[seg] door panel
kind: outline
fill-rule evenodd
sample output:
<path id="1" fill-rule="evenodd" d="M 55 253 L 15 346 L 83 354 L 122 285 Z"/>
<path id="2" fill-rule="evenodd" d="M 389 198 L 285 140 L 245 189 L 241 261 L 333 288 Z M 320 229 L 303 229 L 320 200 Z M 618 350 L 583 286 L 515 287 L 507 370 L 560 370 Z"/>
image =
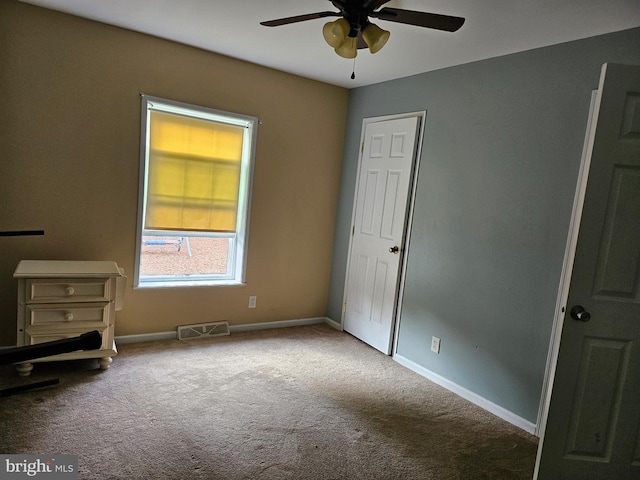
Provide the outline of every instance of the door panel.
<path id="1" fill-rule="evenodd" d="M 362 218 L 360 230 L 360 234 L 373 236 L 374 232 L 375 208 L 377 196 L 377 189 L 379 181 L 380 171 L 376 170 L 369 170 L 367 173 L 364 197 L 362 211 Z"/>
<path id="2" fill-rule="evenodd" d="M 599 338 L 585 338 L 581 358 L 576 391 L 573 401 L 571 422 L 568 433 L 568 442 L 566 456 L 577 460 L 590 461 L 610 461 L 616 424 L 619 419 L 619 409 L 622 392 L 622 388 L 626 383 L 626 378 L 629 356 L 630 342 Z"/>
<path id="3" fill-rule="evenodd" d="M 602 72 L 595 112 L 596 126 L 589 143 L 590 166 L 568 295 L 548 416 L 540 451 L 538 479 L 549 480 L 576 479 L 586 480 L 605 479 L 629 480 L 640 478 L 640 463 L 638 459 L 638 437 L 640 430 L 640 247 L 640 100 L 640 67 L 605 65 Z M 573 306 L 581 306 L 590 316 L 573 312 Z"/>
<path id="4" fill-rule="evenodd" d="M 365 124 L 354 209 L 353 232 L 351 242 L 345 296 L 344 328 L 348 332 L 387 354 L 390 353 L 398 289 L 401 260 L 401 248 L 405 235 L 407 210 L 417 143 L 419 117 L 408 117 Z"/>
<path id="5" fill-rule="evenodd" d="M 376 267 L 374 277 L 372 300 L 372 310 L 370 320 L 380 325 L 383 323 L 383 315 L 385 311 L 385 299 L 387 295 L 388 277 L 388 273 L 389 265 L 386 263 L 378 259 L 376 263 Z"/>
<path id="6" fill-rule="evenodd" d="M 640 229 L 635 219 L 640 219 L 640 167 L 633 167 L 616 165 L 614 168 L 612 186 L 607 204 L 608 208 L 603 235 L 603 240 L 600 245 L 598 270 L 596 276 L 596 288 L 594 293 L 601 299 L 640 302 L 640 259 L 634 246 L 640 245 Z"/>
<path id="7" fill-rule="evenodd" d="M 393 171 L 389 170 L 387 174 L 387 179 L 382 210 L 381 228 L 380 237 L 389 240 L 393 243 L 394 237 L 394 232 L 398 230 L 396 214 L 398 211 L 399 189 L 402 178 L 403 172 L 399 171 Z"/>

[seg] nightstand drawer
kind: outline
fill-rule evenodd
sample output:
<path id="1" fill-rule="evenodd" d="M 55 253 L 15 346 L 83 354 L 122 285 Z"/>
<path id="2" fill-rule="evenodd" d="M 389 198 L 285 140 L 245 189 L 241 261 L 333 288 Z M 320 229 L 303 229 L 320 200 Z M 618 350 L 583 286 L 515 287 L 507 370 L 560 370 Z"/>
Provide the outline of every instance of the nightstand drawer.
<path id="1" fill-rule="evenodd" d="M 109 301 L 109 278 L 86 279 L 85 280 L 71 279 L 67 280 L 59 279 L 52 280 L 44 279 L 34 279 L 26 281 L 26 299 L 27 303 L 79 302 Z"/>
<path id="2" fill-rule="evenodd" d="M 43 333 L 39 333 L 36 329 L 36 331 L 29 334 L 29 345 L 36 345 L 39 343 L 52 342 L 56 340 L 62 340 L 68 338 L 75 338 L 84 333 L 87 333 L 83 330 L 71 330 L 63 332 Z M 104 332 L 97 329 L 94 329 L 99 331 L 101 335 L 103 335 L 102 347 L 104 347 L 106 343 L 106 337 L 104 336 Z"/>
<path id="3" fill-rule="evenodd" d="M 109 316 L 109 303 L 80 306 L 76 304 L 34 305 L 27 305 L 28 324 L 33 326 L 44 325 L 57 326 L 67 328 L 71 328 L 90 329 L 94 327 L 102 327 L 108 324 Z"/>

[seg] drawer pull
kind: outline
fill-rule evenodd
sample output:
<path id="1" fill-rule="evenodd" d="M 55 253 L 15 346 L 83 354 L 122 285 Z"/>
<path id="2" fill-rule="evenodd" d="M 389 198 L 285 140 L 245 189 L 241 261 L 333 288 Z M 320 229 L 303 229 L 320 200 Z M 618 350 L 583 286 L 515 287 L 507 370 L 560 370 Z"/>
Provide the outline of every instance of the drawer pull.
<path id="1" fill-rule="evenodd" d="M 70 296 L 74 294 L 75 292 L 74 288 L 70 286 L 67 286 L 65 290 L 66 295 Z"/>
<path id="2" fill-rule="evenodd" d="M 73 321 L 74 317 L 73 313 L 69 312 L 67 312 L 64 316 L 65 320 L 68 321 L 68 322 Z"/>

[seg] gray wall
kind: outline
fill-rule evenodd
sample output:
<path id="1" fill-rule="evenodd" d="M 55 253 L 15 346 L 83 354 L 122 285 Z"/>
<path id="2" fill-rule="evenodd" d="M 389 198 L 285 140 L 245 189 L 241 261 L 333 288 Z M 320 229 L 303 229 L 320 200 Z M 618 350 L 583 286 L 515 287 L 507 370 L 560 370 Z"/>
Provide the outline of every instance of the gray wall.
<path id="1" fill-rule="evenodd" d="M 363 118 L 426 109 L 427 113 L 403 306 L 400 322 L 397 353 L 533 423 L 536 422 L 559 281 L 592 90 L 597 88 L 601 66 L 604 62 L 640 64 L 640 29 L 634 29 L 454 67 L 353 90 L 350 97 L 328 313 L 331 320 L 340 320 L 358 154 L 358 146 Z M 441 337 L 441 355 L 430 352 L 431 336 Z"/>

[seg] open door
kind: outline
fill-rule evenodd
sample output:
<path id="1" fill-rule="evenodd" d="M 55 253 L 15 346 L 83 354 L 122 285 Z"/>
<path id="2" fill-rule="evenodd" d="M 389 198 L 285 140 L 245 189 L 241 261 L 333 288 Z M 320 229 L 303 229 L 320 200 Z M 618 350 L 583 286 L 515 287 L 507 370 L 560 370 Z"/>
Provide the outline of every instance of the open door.
<path id="1" fill-rule="evenodd" d="M 596 120 L 590 136 L 587 151 L 590 164 L 566 305 L 561 337 L 546 424 L 543 430 L 534 477 L 540 480 L 597 479 L 631 480 L 640 478 L 640 66 L 603 65 L 594 114 Z"/>
<path id="2" fill-rule="evenodd" d="M 413 114 L 396 118 L 364 119 L 362 145 L 357 180 L 344 302 L 343 329 L 386 354 L 391 354 L 393 333 L 407 225 L 408 210 L 414 179 L 414 167 L 417 156 L 420 121 L 424 115 Z"/>

